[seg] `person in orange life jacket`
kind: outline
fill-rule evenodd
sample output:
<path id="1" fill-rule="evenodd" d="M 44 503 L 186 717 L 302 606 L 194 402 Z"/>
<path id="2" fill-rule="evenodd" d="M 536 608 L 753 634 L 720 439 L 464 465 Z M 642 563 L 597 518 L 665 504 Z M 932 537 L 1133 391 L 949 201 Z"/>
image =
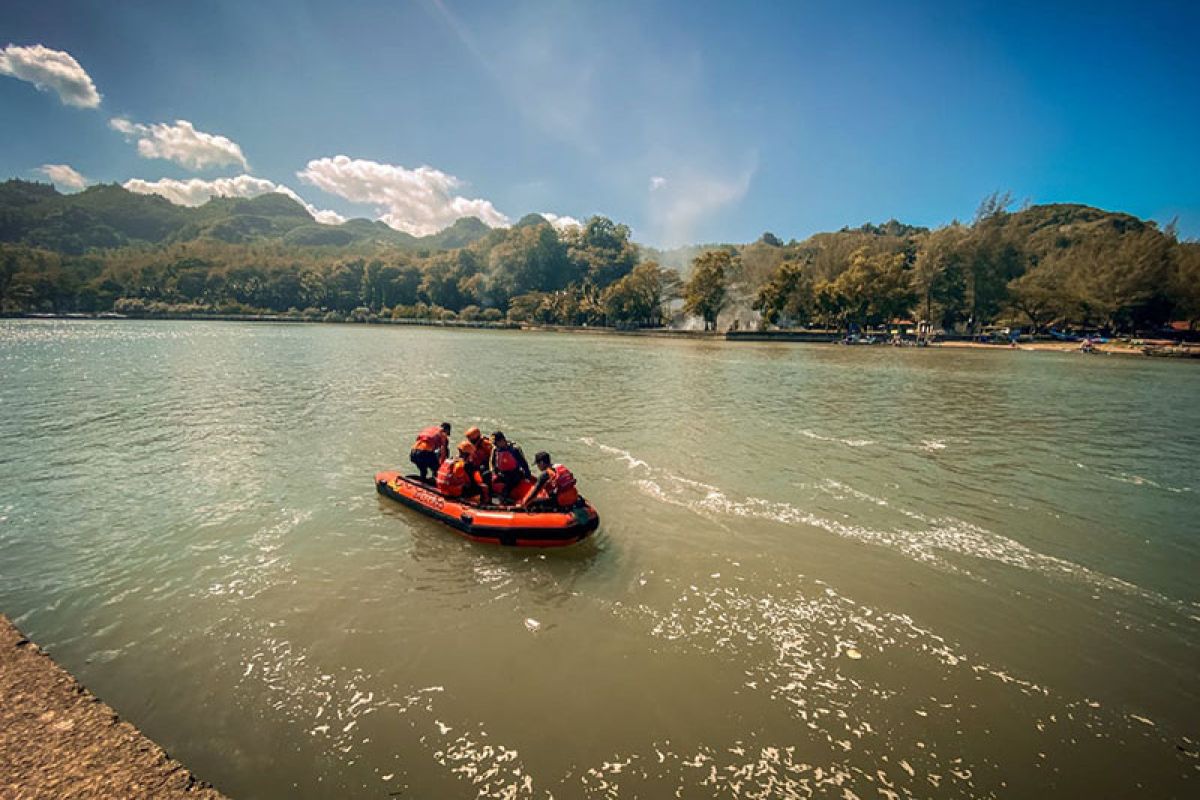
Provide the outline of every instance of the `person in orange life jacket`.
<path id="1" fill-rule="evenodd" d="M 550 454 L 542 450 L 535 455 L 535 463 L 541 472 L 533 489 L 522 503 L 526 509 L 536 502 L 539 508 L 551 509 L 556 508 L 560 509 L 569 508 L 575 504 L 579 498 L 575 478 L 566 467 L 558 464 L 552 465 Z"/>
<path id="2" fill-rule="evenodd" d="M 493 491 L 501 495 L 503 499 L 508 500 L 514 487 L 523 479 L 533 480 L 530 469 L 522 450 L 518 444 L 508 441 L 502 431 L 495 431 L 492 436 L 493 448 L 490 463 Z"/>
<path id="3" fill-rule="evenodd" d="M 474 448 L 469 441 L 464 440 L 458 446 L 458 458 L 444 460 L 438 471 L 436 485 L 439 492 L 450 498 L 465 498 L 481 494 L 484 503 L 488 500 L 488 488 L 477 481 L 476 471 L 470 468 L 469 462 L 474 452 Z"/>
<path id="4" fill-rule="evenodd" d="M 481 485 L 491 485 L 491 476 L 489 470 L 490 460 L 493 450 L 493 442 L 481 434 L 479 427 L 474 426 L 465 431 L 465 436 L 475 449 L 468 466 L 475 471 Z"/>
<path id="5" fill-rule="evenodd" d="M 420 431 L 410 453 L 410 460 L 419 468 L 421 481 L 427 481 L 426 472 L 432 479 L 437 473 L 440 465 L 449 457 L 449 437 L 451 430 L 451 424 L 443 421 L 440 426 L 430 426 Z"/>

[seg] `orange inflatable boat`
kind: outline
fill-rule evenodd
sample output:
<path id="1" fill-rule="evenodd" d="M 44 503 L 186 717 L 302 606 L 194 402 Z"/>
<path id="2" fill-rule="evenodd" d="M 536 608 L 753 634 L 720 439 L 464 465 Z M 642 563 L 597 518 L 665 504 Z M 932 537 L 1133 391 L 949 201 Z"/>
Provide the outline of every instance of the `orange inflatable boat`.
<path id="1" fill-rule="evenodd" d="M 379 493 L 441 521 L 475 541 L 525 547 L 552 547 L 570 545 L 583 539 L 597 528 L 600 519 L 594 508 L 582 498 L 570 509 L 531 512 L 518 506 L 480 505 L 475 498 L 452 498 L 444 496 L 432 484 L 423 482 L 418 476 L 404 475 L 397 471 L 381 471 L 375 475 L 376 488 Z"/>

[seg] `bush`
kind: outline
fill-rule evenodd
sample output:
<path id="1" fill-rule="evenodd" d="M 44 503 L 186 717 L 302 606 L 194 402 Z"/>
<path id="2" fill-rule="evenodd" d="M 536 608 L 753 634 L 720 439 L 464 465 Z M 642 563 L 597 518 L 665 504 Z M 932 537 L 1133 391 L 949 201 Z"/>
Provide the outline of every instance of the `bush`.
<path id="1" fill-rule="evenodd" d="M 213 313 L 210 307 L 199 303 L 178 303 L 176 304 L 171 304 L 166 307 L 165 311 L 172 314 L 189 315 L 200 315 Z"/>
<path id="2" fill-rule="evenodd" d="M 332 322 L 338 323 L 346 321 L 345 317 L 341 314 L 335 311 L 329 311 L 322 317 L 322 321 L 327 323 Z"/>
<path id="3" fill-rule="evenodd" d="M 392 315 L 392 319 L 427 319 L 430 315 L 430 308 L 423 303 L 419 302 L 414 305 L 398 305 L 393 308 Z"/>
<path id="4" fill-rule="evenodd" d="M 135 298 L 121 297 L 116 300 L 113 306 L 114 311 L 121 314 L 136 315 L 145 314 L 147 309 L 144 301 L 140 298 Z"/>
<path id="5" fill-rule="evenodd" d="M 502 320 L 504 316 L 500 310 L 496 308 L 488 308 L 483 310 L 481 315 L 481 319 L 488 322 L 498 322 Z"/>

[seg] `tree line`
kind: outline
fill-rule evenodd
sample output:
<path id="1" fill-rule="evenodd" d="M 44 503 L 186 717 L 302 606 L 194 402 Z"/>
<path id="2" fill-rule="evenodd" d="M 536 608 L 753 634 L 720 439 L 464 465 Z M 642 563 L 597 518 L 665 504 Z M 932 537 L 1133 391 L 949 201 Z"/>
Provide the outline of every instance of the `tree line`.
<path id="1" fill-rule="evenodd" d="M 1200 243 L 1179 241 L 1172 225 L 1165 230 L 1131 216 L 1075 205 L 1045 205 L 1010 211 L 1011 199 L 1005 194 L 986 198 L 971 224 L 953 223 L 936 230 L 848 231 L 778 248 L 777 262 L 753 293 L 752 305 L 768 324 L 845 328 L 851 324 L 874 327 L 902 317 L 924 320 L 942 329 L 973 332 L 997 323 L 1026 327 L 1036 334 L 1052 325 L 1126 332 L 1155 330 L 1172 319 L 1200 323 Z"/>
<path id="2" fill-rule="evenodd" d="M 974 331 L 995 323 L 1020 324 L 1038 332 L 1053 324 L 1126 331 L 1149 330 L 1169 320 L 1200 321 L 1200 246 L 1134 217 L 1075 205 L 1047 205 L 1009 211 L 1009 197 L 998 195 L 986 199 L 973 220 L 932 230 L 891 222 L 826 233 L 786 243 L 769 233 L 749 245 L 714 245 L 692 256 L 685 275 L 664 266 L 632 242 L 629 227 L 597 215 L 581 227 L 558 230 L 535 214 L 506 229 L 493 230 L 465 246 L 437 252 L 377 246 L 347 253 L 331 247 L 304 247 L 279 238 L 240 242 L 203 238 L 169 244 L 128 246 L 69 254 L 20 243 L 0 243 L 0 312 L 301 313 L 308 317 L 361 318 L 366 315 L 626 327 L 659 327 L 683 313 L 713 329 L 730 310 L 754 310 L 764 326 L 842 328 L 885 324 L 896 318 L 926 319 L 939 328 Z"/>
<path id="3" fill-rule="evenodd" d="M 583 226 L 559 231 L 540 217 L 530 216 L 511 228 L 495 230 L 465 247 L 434 253 L 382 247 L 369 254 L 341 255 L 329 247 L 299 247 L 273 238 L 238 244 L 207 238 L 158 246 L 124 247 L 72 255 L 20 244 L 0 243 L 0 311 L 89 312 L 110 311 L 208 313 L 319 312 L 346 317 L 361 309 L 397 317 L 531 321 L 548 323 L 658 326 L 664 323 L 664 311 L 679 283 L 678 273 L 641 260 L 638 248 L 631 242 L 629 228 L 602 216 L 593 217 Z"/>

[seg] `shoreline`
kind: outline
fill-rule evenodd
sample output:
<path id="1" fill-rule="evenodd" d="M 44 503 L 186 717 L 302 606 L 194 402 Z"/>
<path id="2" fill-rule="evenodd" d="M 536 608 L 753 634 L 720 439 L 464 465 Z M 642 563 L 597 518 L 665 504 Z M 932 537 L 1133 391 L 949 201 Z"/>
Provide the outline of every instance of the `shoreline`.
<path id="1" fill-rule="evenodd" d="M 170 314 L 162 315 L 90 314 L 26 314 L 0 314 L 0 319 L 72 321 L 204 321 L 334 325 L 372 325 L 525 332 L 563 333 L 651 338 L 740 342 L 838 345 L 845 334 L 839 332 L 792 330 L 745 330 L 706 331 L 662 328 L 623 329 L 599 326 L 540 325 L 527 323 L 391 318 L 329 320 L 305 318 L 280 314 Z M 1093 355 L 1151 356 L 1190 359 L 1200 359 L 1200 344 L 1168 340 L 1136 339 L 1137 343 L 1112 341 L 1094 346 Z M 964 336 L 942 339 L 929 345 L 930 349 L 970 349 L 974 350 L 1081 353 L 1080 343 L 1049 339 L 1018 341 L 1016 345 L 981 342 Z M 870 347 L 889 347 L 888 342 L 880 342 Z"/>
<path id="2" fill-rule="evenodd" d="M 229 800 L 218 791 L 195 775 L 84 687 L 47 653 L 29 640 L 7 617 L 0 613 L 0 796 L 9 798 L 90 797 L 133 797 L 184 798 L 190 800 Z"/>

